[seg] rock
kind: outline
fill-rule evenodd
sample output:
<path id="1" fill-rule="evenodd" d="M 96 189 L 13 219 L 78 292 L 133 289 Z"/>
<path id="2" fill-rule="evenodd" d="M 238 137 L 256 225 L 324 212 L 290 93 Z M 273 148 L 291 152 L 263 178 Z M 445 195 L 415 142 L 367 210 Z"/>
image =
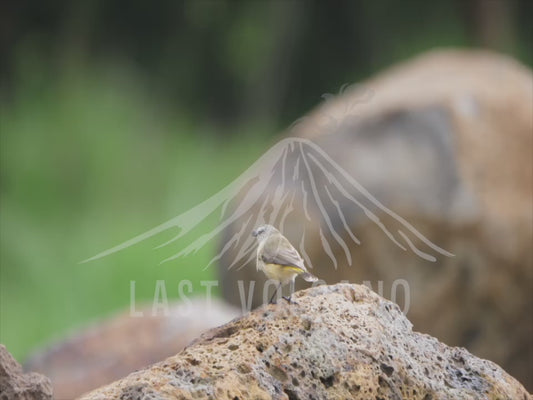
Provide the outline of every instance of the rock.
<path id="1" fill-rule="evenodd" d="M 430 334 L 454 346 L 464 346 L 478 356 L 497 362 L 532 390 L 533 325 L 531 288 L 533 284 L 533 175 L 533 77 L 529 68 L 506 56 L 483 51 L 443 50 L 428 53 L 396 66 L 354 88 L 334 96 L 301 120 L 288 134 L 313 141 L 381 203 L 410 223 L 431 242 L 452 253 L 454 258 L 437 254 L 435 262 L 416 256 L 402 237 L 397 237 L 404 250 L 392 242 L 362 208 L 340 197 L 339 206 L 359 244 L 351 238 L 336 215 L 336 204 L 329 202 L 324 188 L 330 184 L 326 175 L 311 165 L 310 169 L 325 203 L 322 211 L 315 201 L 302 208 L 302 193 L 297 191 L 294 207 L 283 207 L 278 216 L 287 214 L 283 232 L 302 253 L 304 236 L 306 251 L 315 268 L 312 272 L 327 283 L 368 281 L 375 290 L 381 282 L 386 297 L 397 298 L 417 330 Z M 255 288 L 264 286 L 264 277 L 256 272 L 253 258 L 241 269 L 228 269 L 239 256 L 233 246 L 220 259 L 223 297 L 237 306 L 242 302 L 235 282 L 256 280 Z M 369 203 L 377 219 L 398 236 L 400 225 L 396 219 Z M 275 177 L 263 200 L 278 188 L 308 184 L 304 175 L 287 184 L 285 175 Z M 245 215 L 225 229 L 221 249 L 242 228 L 249 215 Z M 351 266 L 343 249 L 327 231 L 328 220 L 348 246 L 353 260 Z M 394 293 L 394 285 L 399 282 L 407 283 L 409 308 L 402 293 Z M 261 304 L 264 298 L 262 290 L 255 290 L 253 306 Z M 285 163 L 289 169 L 302 160 L 289 154 Z M 329 251 L 322 244 L 325 239 L 332 245 Z M 307 283 L 299 282 L 295 288 L 302 288 Z M 254 209 L 259 214 L 260 200 Z M 415 246 L 425 244 L 417 239 Z"/>
<path id="2" fill-rule="evenodd" d="M 127 312 L 115 316 L 75 333 L 69 338 L 57 343 L 49 348 L 38 352 L 29 358 L 25 368 L 41 372 L 51 378 L 55 396 L 59 399 L 72 399 L 84 393 L 120 378 L 134 371 L 161 360 L 179 351 L 205 331 L 226 322 L 239 315 L 238 311 L 222 302 L 213 300 L 210 304 L 203 300 L 195 299 L 190 304 L 176 303 L 169 306 L 169 311 L 166 317 L 160 309 L 154 316 L 151 305 L 135 310 L 142 312 L 143 316 L 133 317 Z"/>
<path id="3" fill-rule="evenodd" d="M 296 303 L 290 305 L 283 300 L 279 304 L 264 306 L 247 315 L 206 333 L 177 355 L 83 396 L 83 400 L 136 399 L 290 399 L 476 399 L 485 398 L 523 400 L 531 398 L 521 384 L 494 363 L 477 358 L 464 349 L 448 347 L 432 337 L 411 331 L 412 325 L 395 304 L 382 298 L 363 285 L 338 284 L 333 286 L 319 286 L 294 294 L 293 299 Z"/>
<path id="4" fill-rule="evenodd" d="M 52 386 L 49 378 L 37 373 L 24 373 L 21 366 L 12 356 L 7 350 L 5 346 L 0 344 L 0 400 L 44 400 L 53 399 L 52 390 Z"/>

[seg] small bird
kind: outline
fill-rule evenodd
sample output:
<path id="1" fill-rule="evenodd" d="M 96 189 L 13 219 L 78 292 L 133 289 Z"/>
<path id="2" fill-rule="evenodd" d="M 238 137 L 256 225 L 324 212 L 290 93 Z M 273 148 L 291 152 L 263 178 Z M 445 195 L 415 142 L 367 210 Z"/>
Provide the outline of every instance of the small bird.
<path id="1" fill-rule="evenodd" d="M 263 271 L 268 278 L 280 282 L 270 301 L 271 304 L 274 298 L 283 285 L 290 282 L 294 282 L 295 278 L 299 275 L 305 280 L 309 282 L 315 282 L 318 278 L 307 271 L 302 258 L 295 248 L 291 244 L 276 228 L 271 225 L 265 224 L 253 231 L 252 236 L 256 237 L 258 241 L 257 256 L 257 268 Z M 286 300 L 290 303 L 290 295 Z"/>

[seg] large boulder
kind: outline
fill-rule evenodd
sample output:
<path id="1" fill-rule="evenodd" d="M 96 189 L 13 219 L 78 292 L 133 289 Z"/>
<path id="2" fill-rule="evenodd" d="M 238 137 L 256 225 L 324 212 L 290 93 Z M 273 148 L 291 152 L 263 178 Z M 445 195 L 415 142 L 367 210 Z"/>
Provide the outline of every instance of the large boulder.
<path id="1" fill-rule="evenodd" d="M 114 316 L 73 333 L 71 336 L 33 354 L 24 365 L 27 369 L 43 373 L 51 379 L 56 399 L 72 399 L 86 392 L 116 380 L 138 369 L 143 368 L 178 352 L 202 333 L 209 329 L 224 323 L 239 315 L 239 311 L 219 301 L 207 302 L 196 298 L 189 303 L 174 303 L 170 305 L 166 316 L 163 309 L 152 310 L 152 306 L 144 306 L 134 311 L 137 315 L 132 315 L 129 311 Z"/>
<path id="2" fill-rule="evenodd" d="M 24 373 L 21 366 L 12 356 L 7 350 L 5 346 L 0 344 L 0 399 L 5 400 L 53 400 L 52 390 L 52 386 L 49 378 L 37 373 Z"/>
<path id="3" fill-rule="evenodd" d="M 521 384 L 494 363 L 477 358 L 464 349 L 449 347 L 432 337 L 411 331 L 412 326 L 396 304 L 386 300 L 362 285 L 340 284 L 333 286 L 321 286 L 295 293 L 293 305 L 282 300 L 279 304 L 264 306 L 243 317 L 208 332 L 180 353 L 148 368 L 134 373 L 112 384 L 86 394 L 83 400 L 138 399 L 152 398 L 163 399 L 317 399 L 477 399 L 484 398 L 525 400 L 531 398 Z"/>
<path id="4" fill-rule="evenodd" d="M 288 134 L 298 138 L 296 145 L 287 149 L 280 167 L 292 171 L 301 168 L 307 153 L 309 175 L 274 173 L 254 211 L 260 215 L 265 204 L 275 202 L 273 194 L 281 188 L 290 191 L 300 186 L 308 189 L 293 191 L 295 199 L 280 205 L 275 217 L 265 212 L 259 219 L 277 225 L 281 215 L 285 222 L 280 229 L 314 266 L 313 273 L 330 284 L 346 280 L 359 283 L 366 281 L 376 290 L 382 285 L 386 297 L 392 294 L 406 311 L 416 330 L 428 333 L 452 345 L 464 346 L 477 355 L 496 362 L 533 389 L 533 326 L 531 289 L 533 284 L 533 156 L 533 78 L 529 68 L 506 56 L 483 51 L 447 50 L 430 52 L 393 68 L 336 96 L 325 96 L 328 100 L 296 124 Z M 254 257 L 236 262 L 240 256 L 238 246 L 226 248 L 219 262 L 224 298 L 239 306 L 243 300 L 236 282 L 256 281 L 255 288 L 264 288 L 265 279 L 255 269 Z M 307 139 L 317 145 L 355 181 L 353 197 L 359 204 L 338 193 L 331 179 L 337 173 L 312 150 L 295 151 Z M 245 226 L 247 235 L 253 227 L 245 225 L 250 214 L 246 214 L 225 228 L 221 248 Z M 397 216 L 408 222 L 431 243 L 453 254 L 433 251 L 421 238 L 413 235 L 409 241 L 401 236 L 410 232 Z M 420 248 L 424 246 L 434 252 L 429 257 L 418 255 L 410 245 Z M 265 297 L 260 289 L 253 292 L 253 306 L 260 305 Z M 238 205 L 246 193 L 245 189 L 233 203 Z M 347 245 L 351 259 L 341 244 L 341 240 Z M 321 196 L 320 203 L 308 199 Z M 392 234 L 388 238 L 383 226 Z M 276 198 L 285 199 L 283 192 Z"/>

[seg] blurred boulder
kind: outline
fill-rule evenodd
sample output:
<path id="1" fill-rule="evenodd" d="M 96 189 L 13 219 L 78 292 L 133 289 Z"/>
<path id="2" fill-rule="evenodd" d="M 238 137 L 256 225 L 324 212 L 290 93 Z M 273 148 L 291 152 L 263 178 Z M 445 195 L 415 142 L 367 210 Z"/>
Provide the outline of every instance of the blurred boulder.
<path id="1" fill-rule="evenodd" d="M 230 320 L 238 315 L 238 311 L 222 302 L 213 299 L 209 304 L 203 300 L 191 300 L 191 303 L 176 303 L 169 306 L 168 315 L 162 315 L 163 309 L 152 314 L 152 307 L 145 307 L 135 312 L 141 312 L 143 316 L 131 316 L 129 312 L 118 315 L 74 334 L 69 338 L 31 356 L 25 365 L 28 369 L 38 371 L 50 377 L 56 398 L 61 399 L 72 399 L 88 391 L 118 379 L 136 370 L 152 364 L 178 352 L 203 332 Z"/>
<path id="2" fill-rule="evenodd" d="M 406 311 L 416 330 L 431 334 L 449 345 L 465 347 L 478 356 L 495 361 L 531 389 L 533 385 L 532 311 L 533 257 L 533 186 L 533 78 L 529 68 L 506 56 L 483 51 L 442 50 L 428 53 L 398 65 L 359 85 L 344 88 L 339 95 L 324 95 L 327 101 L 293 126 L 288 135 L 310 140 L 317 145 L 354 180 L 352 184 L 361 199 L 332 193 L 336 179 L 315 154 L 307 167 L 308 177 L 297 175 L 287 184 L 285 172 L 270 184 L 272 194 L 279 187 L 294 187 L 300 183 L 314 189 L 318 201 L 307 202 L 312 190 L 295 192 L 300 199 L 282 211 L 284 222 L 281 230 L 315 267 L 313 273 L 328 283 L 343 281 L 364 282 L 396 301 Z M 224 298 L 240 307 L 243 297 L 235 283 L 255 281 L 255 288 L 263 288 L 264 277 L 255 270 L 255 259 L 242 260 L 244 268 L 234 268 L 240 255 L 231 248 L 223 253 L 219 263 Z M 224 230 L 221 247 L 247 224 L 241 217 Z M 282 164 L 292 163 L 296 172 L 304 160 L 289 153 Z M 264 297 L 260 289 L 253 292 L 253 306 L 260 305 Z M 408 223 L 422 235 L 406 238 Z M 434 252 L 431 256 L 417 251 L 424 247 Z M 349 256 L 342 243 L 349 247 Z"/>
<path id="3" fill-rule="evenodd" d="M 0 399 L 5 400 L 53 400 L 52 390 L 52 386 L 49 378 L 37 373 L 24 373 L 21 366 L 12 356 L 7 350 L 5 346 L 0 344 Z"/>
<path id="4" fill-rule="evenodd" d="M 85 395 L 83 400 L 136 399 L 352 399 L 418 399 L 477 399 L 526 400 L 531 397 L 520 383 L 492 362 L 477 358 L 464 349 L 448 347 L 432 337 L 412 331 L 412 325 L 396 305 L 384 299 L 361 285 L 338 284 L 313 288 L 296 293 L 294 305 L 283 301 L 278 304 L 266 306 L 218 328 L 212 329 L 181 352 L 151 367 L 134 373 L 120 380 Z"/>

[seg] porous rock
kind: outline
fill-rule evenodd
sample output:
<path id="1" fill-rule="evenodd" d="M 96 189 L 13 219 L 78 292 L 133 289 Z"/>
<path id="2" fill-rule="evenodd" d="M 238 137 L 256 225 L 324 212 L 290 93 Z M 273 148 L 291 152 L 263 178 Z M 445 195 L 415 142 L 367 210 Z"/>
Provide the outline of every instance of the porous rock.
<path id="1" fill-rule="evenodd" d="M 506 399 L 525 400 L 531 398 L 521 384 L 494 363 L 477 358 L 462 348 L 452 348 L 425 334 L 413 332 L 412 326 L 396 304 L 382 298 L 363 285 L 338 284 L 333 286 L 321 286 L 298 292 L 292 297 L 295 303 L 289 304 L 283 300 L 278 304 L 263 306 L 247 315 L 206 333 L 181 352 L 147 369 L 133 373 L 118 381 L 83 396 L 82 400 L 135 399 L 228 399 L 234 400 L 255 399 L 433 399 Z"/>
<path id="2" fill-rule="evenodd" d="M 8 351 L 5 346 L 0 344 L 0 400 L 50 400 L 53 398 L 52 391 L 52 386 L 49 378 L 37 373 L 24 373 L 21 366 L 12 356 Z"/>

